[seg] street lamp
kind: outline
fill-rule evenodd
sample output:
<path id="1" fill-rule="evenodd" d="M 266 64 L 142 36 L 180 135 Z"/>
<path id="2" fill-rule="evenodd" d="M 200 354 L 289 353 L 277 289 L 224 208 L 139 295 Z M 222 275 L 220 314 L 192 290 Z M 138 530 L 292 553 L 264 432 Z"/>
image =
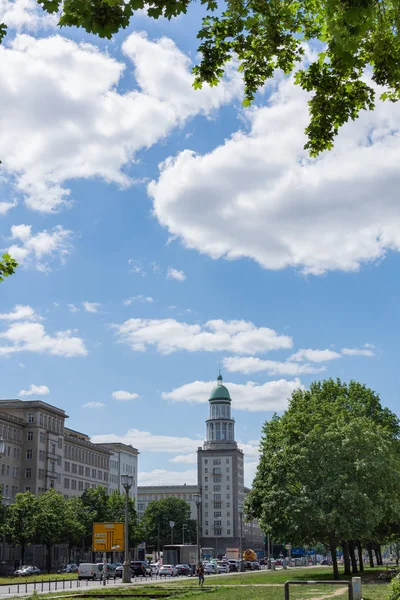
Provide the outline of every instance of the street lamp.
<path id="1" fill-rule="evenodd" d="M 123 572 L 122 583 L 131 583 L 131 573 L 129 557 L 129 491 L 133 484 L 133 476 L 129 475 L 121 475 L 121 483 L 125 490 L 126 497 L 125 498 L 125 534 L 124 555 Z"/>
<path id="2" fill-rule="evenodd" d="M 187 524 L 183 524 L 182 527 L 182 545 L 184 545 L 185 541 L 184 543 L 185 530 L 188 526 Z"/>
<path id="3" fill-rule="evenodd" d="M 241 504 L 240 503 L 238 507 L 239 511 L 239 537 L 240 535 L 239 542 L 239 559 L 240 561 L 239 566 L 241 572 L 242 570 L 243 563 L 242 561 L 243 547 L 242 549 L 243 541 L 242 539 L 243 535 L 243 505 Z"/>
<path id="4" fill-rule="evenodd" d="M 175 524 L 175 522 L 174 521 L 170 521 L 169 524 L 171 528 L 171 545 L 173 545 L 173 531 Z"/>
<path id="5" fill-rule="evenodd" d="M 200 512 L 201 500 L 201 496 L 199 493 L 195 493 L 194 495 L 193 493 L 193 501 L 195 502 L 197 509 L 197 564 L 199 564 L 201 560 L 200 549 Z"/>

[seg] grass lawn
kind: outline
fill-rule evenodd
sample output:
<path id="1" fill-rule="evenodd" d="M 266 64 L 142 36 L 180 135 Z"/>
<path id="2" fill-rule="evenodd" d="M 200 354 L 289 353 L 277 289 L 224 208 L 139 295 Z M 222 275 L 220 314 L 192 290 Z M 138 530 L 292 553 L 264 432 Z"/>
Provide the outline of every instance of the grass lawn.
<path id="1" fill-rule="evenodd" d="M 77 579 L 77 573 L 65 574 L 58 574 L 54 573 L 52 574 L 44 574 L 35 576 L 23 577 L 14 576 L 10 577 L 0 577 L 0 584 L 9 584 L 26 583 L 24 582 L 32 583 L 36 580 L 37 581 L 60 580 L 64 580 Z"/>

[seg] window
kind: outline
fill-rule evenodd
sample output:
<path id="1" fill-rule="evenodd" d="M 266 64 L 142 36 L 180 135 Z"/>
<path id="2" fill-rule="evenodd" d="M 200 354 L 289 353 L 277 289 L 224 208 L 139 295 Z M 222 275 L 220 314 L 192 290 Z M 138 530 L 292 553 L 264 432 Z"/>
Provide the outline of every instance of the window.
<path id="1" fill-rule="evenodd" d="M 69 478 L 64 478 L 64 488 L 69 489 L 70 485 L 70 481 Z"/>
<path id="2" fill-rule="evenodd" d="M 222 506 L 221 502 L 214 502 L 214 509 L 221 509 L 222 507 Z"/>
<path id="3" fill-rule="evenodd" d="M 221 485 L 214 485 L 214 489 L 215 493 L 217 491 L 221 491 Z"/>
<path id="4" fill-rule="evenodd" d="M 208 468 L 205 468 L 205 473 L 208 473 Z"/>
<path id="5" fill-rule="evenodd" d="M 208 521 L 205 521 L 205 526 L 208 526 Z"/>
<path id="6" fill-rule="evenodd" d="M 217 475 L 221 474 L 221 468 L 217 467 L 213 469 L 213 474 Z"/>
<path id="7" fill-rule="evenodd" d="M 85 475 L 88 477 L 90 477 L 90 467 L 85 467 Z"/>
<path id="8" fill-rule="evenodd" d="M 221 518 L 221 512 L 214 512 L 214 518 Z"/>
<path id="9" fill-rule="evenodd" d="M 226 473 L 229 473 L 230 472 L 230 468 L 228 467 L 226 467 Z"/>
<path id="10" fill-rule="evenodd" d="M 25 491 L 28 492 L 32 491 L 31 490 L 31 488 L 32 487 L 29 486 L 25 487 Z"/>
<path id="11" fill-rule="evenodd" d="M 40 442 L 40 443 L 44 443 L 45 441 L 45 436 L 44 432 L 40 432 L 39 436 Z"/>
<path id="12" fill-rule="evenodd" d="M 56 444 L 52 443 L 51 446 L 51 452 L 52 454 L 56 454 Z"/>
<path id="13" fill-rule="evenodd" d="M 226 488 L 228 490 L 230 490 L 230 485 L 227 485 Z"/>
<path id="14" fill-rule="evenodd" d="M 221 501 L 221 494 L 214 494 L 214 500 L 217 501 Z"/>
<path id="15" fill-rule="evenodd" d="M 98 479 L 102 480 L 103 476 L 102 478 L 102 471 L 98 470 Z"/>
<path id="16" fill-rule="evenodd" d="M 229 534 L 230 536 L 231 532 L 228 528 L 227 533 L 228 536 Z"/>
<path id="17" fill-rule="evenodd" d="M 205 485 L 205 489 L 207 492 L 208 488 L 208 485 Z"/>
<path id="18" fill-rule="evenodd" d="M 74 479 L 72 479 L 71 482 L 71 489 L 76 490 L 77 488 L 77 481 Z"/>
<path id="19" fill-rule="evenodd" d="M 208 482 L 208 478 L 207 475 L 205 478 L 205 482 Z"/>
<path id="20" fill-rule="evenodd" d="M 92 469 L 92 477 L 95 478 L 96 478 L 96 469 Z"/>
<path id="21" fill-rule="evenodd" d="M 58 448 L 61 449 L 62 449 L 62 438 L 58 438 Z"/>
<path id="22" fill-rule="evenodd" d="M 72 473 L 76 474 L 77 472 L 77 467 L 76 463 L 72 463 Z"/>
<path id="23" fill-rule="evenodd" d="M 84 467 L 81 465 L 79 465 L 78 468 L 79 475 L 83 475 L 84 471 Z"/>
<path id="24" fill-rule="evenodd" d="M 70 472 L 70 463 L 66 461 L 65 460 L 64 467 L 64 468 L 66 472 Z"/>
<path id="25" fill-rule="evenodd" d="M 26 479 L 30 479 L 32 476 L 32 469 L 30 468 L 26 468 L 25 471 L 25 477 Z"/>
<path id="26" fill-rule="evenodd" d="M 83 481 L 79 481 L 78 483 L 78 487 L 79 491 L 83 491 Z"/>
<path id="27" fill-rule="evenodd" d="M 28 423 L 34 423 L 35 421 L 34 417 L 34 413 L 28 413 Z"/>
<path id="28" fill-rule="evenodd" d="M 208 508 L 208 503 L 205 503 L 205 508 Z"/>
<path id="29" fill-rule="evenodd" d="M 226 464 L 229 464 L 229 458 L 226 459 Z"/>
<path id="30" fill-rule="evenodd" d="M 219 465 L 221 464 L 221 460 L 219 459 L 213 459 L 213 465 Z"/>
<path id="31" fill-rule="evenodd" d="M 33 441 L 33 431 L 28 431 L 27 434 L 27 441 Z"/>
<path id="32" fill-rule="evenodd" d="M 220 529 L 215 529 L 214 531 L 214 535 L 217 536 L 221 536 L 222 534 L 222 530 Z"/>
<path id="33" fill-rule="evenodd" d="M 227 512 L 227 517 L 230 517 L 230 511 Z"/>

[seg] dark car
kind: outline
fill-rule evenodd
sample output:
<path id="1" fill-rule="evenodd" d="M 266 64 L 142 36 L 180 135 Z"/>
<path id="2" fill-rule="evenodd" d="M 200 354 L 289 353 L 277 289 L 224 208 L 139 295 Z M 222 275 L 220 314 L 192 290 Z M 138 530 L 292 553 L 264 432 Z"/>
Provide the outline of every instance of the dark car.
<path id="1" fill-rule="evenodd" d="M 253 569 L 251 561 L 244 561 L 244 570 L 253 570 Z"/>
<path id="2" fill-rule="evenodd" d="M 67 564 L 62 570 L 61 568 L 61 573 L 77 573 L 79 569 L 78 565 L 74 564 Z"/>
<path id="3" fill-rule="evenodd" d="M 151 576 L 151 569 L 147 562 L 145 561 L 131 561 L 131 574 L 136 577 L 141 576 L 145 577 L 147 576 Z"/>
<path id="4" fill-rule="evenodd" d="M 229 560 L 228 562 L 229 568 L 229 572 L 237 572 L 238 570 L 238 565 L 236 560 Z"/>
<path id="5" fill-rule="evenodd" d="M 177 575 L 181 575 L 188 576 L 190 573 L 191 575 L 191 570 L 189 566 L 185 564 L 178 564 L 177 566 L 176 564 Z"/>
<path id="6" fill-rule="evenodd" d="M 40 574 L 40 570 L 38 567 L 34 566 L 22 566 L 14 572 L 14 575 L 23 576 L 41 575 Z"/>

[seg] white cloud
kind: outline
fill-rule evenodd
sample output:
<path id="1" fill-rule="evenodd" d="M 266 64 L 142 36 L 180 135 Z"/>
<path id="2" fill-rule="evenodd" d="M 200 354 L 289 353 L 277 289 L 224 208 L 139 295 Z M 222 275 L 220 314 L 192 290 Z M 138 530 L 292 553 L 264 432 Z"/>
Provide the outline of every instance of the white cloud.
<path id="1" fill-rule="evenodd" d="M 10 246 L 7 250 L 14 259 L 26 266 L 32 266 L 41 271 L 46 271 L 50 270 L 49 261 L 58 259 L 63 263 L 66 257 L 71 251 L 71 244 L 72 232 L 59 225 L 53 228 L 52 232 L 44 230 L 36 234 L 32 234 L 30 225 L 20 224 L 11 227 L 11 238 L 20 242 Z"/>
<path id="2" fill-rule="evenodd" d="M 79 356 L 87 356 L 87 350 L 82 339 L 74 335 L 69 330 L 56 332 L 54 335 L 49 335 L 42 324 L 37 322 L 21 321 L 16 323 L 12 323 L 5 331 L 0 332 L 0 341 L 5 340 L 9 344 L 0 347 L 0 355 L 7 355 L 18 352 L 35 352 L 45 354 L 68 357 Z"/>
<path id="3" fill-rule="evenodd" d="M 28 389 L 29 390 L 23 390 L 23 389 L 19 391 L 19 396 L 26 396 L 39 395 L 41 396 L 49 394 L 50 392 L 49 388 L 45 385 L 40 385 L 38 386 L 34 384 L 31 384 Z"/>
<path id="4" fill-rule="evenodd" d="M 142 486 L 159 485 L 184 485 L 182 484 L 192 485 L 197 484 L 197 469 L 192 469 L 184 471 L 171 471 L 164 469 L 154 469 L 151 471 L 142 471 L 138 473 L 138 485 Z"/>
<path id="5" fill-rule="evenodd" d="M 18 321 L 19 320 L 38 320 L 39 318 L 35 312 L 33 308 L 28 305 L 18 305 L 18 304 L 14 306 L 13 312 L 7 313 L 0 313 L 0 320 Z"/>
<path id="6" fill-rule="evenodd" d="M 272 375 L 287 375 L 294 376 L 303 374 L 318 373 L 324 371 L 327 367 L 317 367 L 314 365 L 306 363 L 301 365 L 297 362 L 264 360 L 257 357 L 236 357 L 228 357 L 223 359 L 223 367 L 230 372 L 239 372 L 247 374 L 262 372 L 266 372 Z"/>
<path id="7" fill-rule="evenodd" d="M 167 277 L 169 279 L 174 279 L 178 281 L 184 281 L 186 280 L 186 276 L 184 272 L 171 267 L 168 268 Z"/>
<path id="8" fill-rule="evenodd" d="M 0 22 L 4 22 L 10 29 L 21 30 L 36 31 L 39 29 L 51 28 L 56 27 L 58 20 L 57 14 L 51 15 L 42 9 L 35 0 L 0 0 Z"/>
<path id="9" fill-rule="evenodd" d="M 316 349 L 301 349 L 291 356 L 289 360 L 294 361 L 308 361 L 317 363 L 322 362 L 333 360 L 341 357 L 340 353 L 327 349 L 322 350 Z"/>
<path id="10" fill-rule="evenodd" d="M 371 349 L 370 345 L 366 345 L 362 348 L 343 348 L 341 351 L 343 355 L 352 356 L 358 356 L 371 357 L 375 356 L 375 352 Z"/>
<path id="11" fill-rule="evenodd" d="M 0 215 L 6 215 L 9 210 L 10 210 L 18 204 L 15 202 L 0 202 Z M 1 23 L 1 19 L 0 17 L 0 21 Z"/>
<path id="12" fill-rule="evenodd" d="M 124 435 L 109 434 L 95 435 L 91 439 L 97 443 L 121 442 L 137 448 L 141 451 L 176 453 L 183 453 L 194 452 L 201 445 L 202 441 L 185 437 L 162 435 L 153 434 L 148 432 L 135 429 L 131 429 Z"/>
<path id="13" fill-rule="evenodd" d="M 26 35 L 18 35 L 9 44 L 0 46 L 0 95 L 2 99 L 2 110 L 0 116 L 0 154 L 3 160 L 3 171 L 30 208 L 44 212 L 51 212 L 71 203 L 70 192 L 66 182 L 79 178 L 98 178 L 121 187 L 127 187 L 133 183 L 123 169 L 132 163 L 136 152 L 150 147 L 167 136 L 170 131 L 195 115 L 211 115 L 214 110 L 241 94 L 242 82 L 234 69 L 225 81 L 215 88 L 205 87 L 200 91 L 193 90 L 190 60 L 178 49 L 172 40 L 165 38 L 152 42 L 142 33 L 131 33 L 122 44 L 122 51 L 129 69 L 133 69 L 138 84 L 129 91 L 119 94 L 117 87 L 126 65 L 87 43 L 80 44 L 59 35 L 40 39 Z"/>
<path id="14" fill-rule="evenodd" d="M 126 391 L 122 390 L 118 390 L 120 391 L 116 391 L 112 392 L 112 398 L 118 401 L 127 401 L 136 399 L 140 397 L 139 394 Z"/>
<path id="15" fill-rule="evenodd" d="M 242 410 L 251 412 L 268 411 L 282 411 L 286 409 L 290 397 L 293 391 L 300 388 L 304 389 L 300 379 L 296 378 L 291 381 L 283 379 L 268 382 L 259 385 L 253 382 L 248 382 L 245 384 L 240 384 L 228 383 L 224 384 L 229 390 L 232 400 L 232 407 L 236 410 Z M 185 385 L 168 392 L 162 392 L 162 398 L 176 402 L 199 403 L 206 403 L 210 397 L 210 393 L 215 383 L 213 382 L 196 381 Z"/>
<path id="16" fill-rule="evenodd" d="M 288 336 L 282 335 L 269 328 L 257 327 L 251 322 L 240 320 L 227 321 L 219 320 L 211 320 L 201 325 L 193 325 L 170 318 L 157 320 L 145 319 L 130 319 L 119 325 L 115 325 L 119 341 L 128 344 L 134 351 L 144 351 L 150 346 L 155 346 L 160 353 L 167 354 L 180 350 L 195 351 L 227 351 L 246 354 L 261 353 L 270 350 L 292 348 L 292 339 Z"/>
<path id="17" fill-rule="evenodd" d="M 154 202 L 154 211 L 160 223 L 168 229 L 170 235 L 176 235 L 188 246 L 215 259 L 223 257 L 230 259 L 249 257 L 266 269 L 299 268 L 305 273 L 320 274 L 329 270 L 354 271 L 366 262 L 382 259 L 388 251 L 400 251 L 400 208 L 397 191 L 400 185 L 398 158 L 400 151 L 400 105 L 377 101 L 376 111 L 362 111 L 360 118 L 344 126 L 336 140 L 334 149 L 313 160 L 303 149 L 305 138 L 304 129 L 309 119 L 306 93 L 286 78 L 271 84 L 276 87 L 265 106 L 245 111 L 249 127 L 237 132 L 220 146 L 203 156 L 186 149 L 162 164 L 159 179 L 149 184 L 148 191 Z"/>
<path id="18" fill-rule="evenodd" d="M 152 297 L 143 295 L 136 295 L 138 296 L 133 296 L 124 300 L 123 303 L 124 306 L 129 306 L 133 303 L 135 302 L 146 303 L 153 303 L 154 299 Z"/>
<path id="19" fill-rule="evenodd" d="M 82 303 L 85 310 L 86 311 L 90 313 L 96 313 L 98 312 L 101 305 L 100 303 L 84 301 Z"/>
<path id="20" fill-rule="evenodd" d="M 70 312 L 79 312 L 80 309 L 75 305 L 73 304 L 67 304 L 67 306 Z"/>
<path id="21" fill-rule="evenodd" d="M 194 451 L 193 453 L 187 454 L 183 454 L 177 455 L 169 460 L 169 462 L 173 463 L 192 464 L 196 464 L 197 462 L 197 455 Z"/>
<path id="22" fill-rule="evenodd" d="M 97 401 L 91 401 L 82 405 L 82 408 L 85 408 L 96 409 L 105 407 L 105 404 Z"/>

